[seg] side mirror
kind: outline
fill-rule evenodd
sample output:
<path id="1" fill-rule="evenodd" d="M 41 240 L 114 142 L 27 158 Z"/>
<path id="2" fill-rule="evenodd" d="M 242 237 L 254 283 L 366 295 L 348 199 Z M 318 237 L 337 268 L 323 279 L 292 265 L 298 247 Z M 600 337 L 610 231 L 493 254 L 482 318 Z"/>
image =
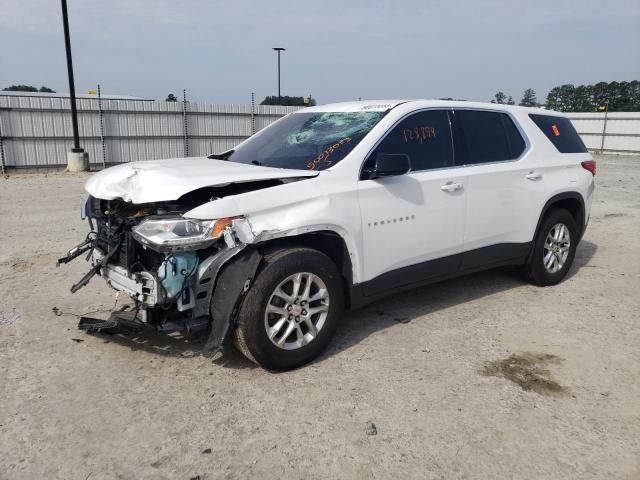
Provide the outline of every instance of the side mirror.
<path id="1" fill-rule="evenodd" d="M 373 179 L 383 177 L 396 176 L 403 175 L 409 172 L 411 168 L 409 156 L 406 154 L 400 154 L 378 153 L 373 160 L 373 165 L 365 170 L 364 172 L 367 179 Z"/>

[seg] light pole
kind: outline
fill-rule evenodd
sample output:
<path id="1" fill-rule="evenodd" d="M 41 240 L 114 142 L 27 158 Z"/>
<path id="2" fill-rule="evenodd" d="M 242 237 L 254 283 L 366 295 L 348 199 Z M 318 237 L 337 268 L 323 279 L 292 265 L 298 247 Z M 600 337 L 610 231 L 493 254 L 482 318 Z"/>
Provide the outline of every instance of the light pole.
<path id="1" fill-rule="evenodd" d="M 278 99 L 280 102 L 281 94 L 280 72 L 280 66 L 281 52 L 286 50 L 285 48 L 279 47 L 273 47 L 273 50 L 277 51 L 278 65 Z"/>
<path id="2" fill-rule="evenodd" d="M 67 170 L 72 171 L 80 171 L 88 169 L 88 157 L 79 144 L 79 139 L 77 115 L 75 90 L 70 39 L 69 26 L 66 0 L 61 0 L 63 24 L 65 41 L 67 65 L 69 83 L 71 112 L 72 120 L 73 139 L 74 145 L 71 151 L 67 153 Z"/>

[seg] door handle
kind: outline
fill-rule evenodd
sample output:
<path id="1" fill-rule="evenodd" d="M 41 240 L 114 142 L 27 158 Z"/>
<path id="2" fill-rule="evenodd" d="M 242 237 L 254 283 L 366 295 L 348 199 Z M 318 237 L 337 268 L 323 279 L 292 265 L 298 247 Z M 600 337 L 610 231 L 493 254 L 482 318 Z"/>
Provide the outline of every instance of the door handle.
<path id="1" fill-rule="evenodd" d="M 538 180 L 542 178 L 542 174 L 534 170 L 531 170 L 525 177 L 528 179 L 533 181 Z"/>
<path id="2" fill-rule="evenodd" d="M 440 187 L 442 191 L 450 192 L 454 192 L 463 189 L 463 184 L 450 181 Z"/>

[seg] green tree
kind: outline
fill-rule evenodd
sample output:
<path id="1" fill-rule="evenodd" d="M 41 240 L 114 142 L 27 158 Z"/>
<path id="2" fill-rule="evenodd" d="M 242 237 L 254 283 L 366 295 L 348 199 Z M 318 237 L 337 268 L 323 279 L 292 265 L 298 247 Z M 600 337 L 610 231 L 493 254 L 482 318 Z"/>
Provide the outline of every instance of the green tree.
<path id="1" fill-rule="evenodd" d="M 55 91 L 45 86 L 41 86 L 40 89 L 33 86 L 27 85 L 12 85 L 3 89 L 3 91 L 8 91 L 31 92 L 55 93 Z"/>
<path id="2" fill-rule="evenodd" d="M 571 111 L 578 112 L 586 112 L 593 111 L 594 107 L 592 103 L 592 98 L 591 87 L 588 85 L 579 85 L 575 90 L 572 104 Z"/>
<path id="3" fill-rule="evenodd" d="M 572 84 L 565 84 L 560 87 L 561 104 L 560 107 L 561 111 L 566 112 L 574 110 L 575 98 L 575 86 Z"/>
<path id="4" fill-rule="evenodd" d="M 169 93 L 165 101 L 168 102 L 178 102 L 178 100 L 174 94 L 173 93 Z"/>
<path id="5" fill-rule="evenodd" d="M 599 82 L 596 84 L 591 86 L 591 97 L 592 103 L 595 107 L 608 105 L 609 101 L 609 97 L 608 82 Z"/>
<path id="6" fill-rule="evenodd" d="M 509 96 L 507 102 L 508 105 L 515 105 L 515 102 L 512 96 Z"/>
<path id="7" fill-rule="evenodd" d="M 560 100 L 560 87 L 554 87 L 548 92 L 545 105 L 547 109 L 554 110 L 559 110 Z"/>
<path id="8" fill-rule="evenodd" d="M 38 89 L 35 87 L 27 85 L 12 85 L 9 87 L 7 87 L 2 90 L 5 91 L 11 91 L 30 92 L 38 92 Z"/>
<path id="9" fill-rule="evenodd" d="M 523 96 L 519 104 L 520 106 L 531 107 L 537 106 L 537 101 L 536 94 L 534 90 L 530 88 L 528 88 L 523 91 Z"/>
<path id="10" fill-rule="evenodd" d="M 494 99 L 491 100 L 491 103 L 504 104 L 505 104 L 507 100 L 507 96 L 501 91 L 500 91 L 494 95 Z"/>
<path id="11" fill-rule="evenodd" d="M 627 83 L 627 92 L 630 100 L 629 107 L 630 111 L 640 111 L 640 80 L 635 80 Z"/>
<path id="12" fill-rule="evenodd" d="M 576 89 L 574 85 L 570 84 L 566 84 L 559 87 L 554 87 L 549 93 L 547 97 L 546 107 L 551 110 L 566 111 L 572 111 L 576 102 L 575 99 L 575 93 Z"/>

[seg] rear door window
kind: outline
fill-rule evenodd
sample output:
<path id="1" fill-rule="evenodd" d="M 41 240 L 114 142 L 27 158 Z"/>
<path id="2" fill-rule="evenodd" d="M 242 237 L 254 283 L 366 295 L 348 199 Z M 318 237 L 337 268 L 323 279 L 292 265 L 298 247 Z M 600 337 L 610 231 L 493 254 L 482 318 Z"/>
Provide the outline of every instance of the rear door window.
<path id="1" fill-rule="evenodd" d="M 504 113 L 478 110 L 454 110 L 456 125 L 456 164 L 461 165 L 498 162 L 517 159 L 524 151 L 526 146 L 525 142 L 509 115 Z"/>
<path id="2" fill-rule="evenodd" d="M 413 114 L 402 121 L 392 129 L 377 147 L 367 163 L 372 162 L 376 154 L 380 153 L 399 154 L 407 154 L 410 160 L 412 172 L 438 168 L 449 167 L 453 165 L 453 151 L 449 117 L 448 112 L 444 110 L 429 110 Z"/>
<path id="3" fill-rule="evenodd" d="M 545 135 L 553 144 L 560 153 L 586 153 L 587 149 L 582 140 L 577 133 L 570 120 L 564 117 L 536 114 L 530 114 L 529 116 Z"/>

